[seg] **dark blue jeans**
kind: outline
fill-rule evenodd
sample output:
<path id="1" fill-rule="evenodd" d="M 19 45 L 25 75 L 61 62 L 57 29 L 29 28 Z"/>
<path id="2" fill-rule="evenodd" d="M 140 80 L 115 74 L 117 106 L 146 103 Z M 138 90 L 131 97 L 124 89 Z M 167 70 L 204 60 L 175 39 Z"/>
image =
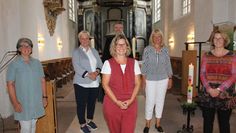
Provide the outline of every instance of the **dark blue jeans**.
<path id="1" fill-rule="evenodd" d="M 216 109 L 212 108 L 204 108 L 206 107 L 202 108 L 203 122 L 203 127 L 204 133 L 213 133 L 213 126 L 214 122 L 215 114 L 217 111 L 217 116 L 218 120 L 220 133 L 230 133 L 230 122 L 229 124 L 230 118 L 232 111 L 231 109 L 225 110 Z"/>
<path id="2" fill-rule="evenodd" d="M 94 116 L 95 109 L 96 99 L 98 95 L 98 88 L 85 88 L 79 85 L 75 84 L 74 85 L 75 95 L 77 107 L 77 116 L 80 124 L 86 124 L 85 113 L 87 107 L 87 119 L 88 119 L 92 120 Z"/>

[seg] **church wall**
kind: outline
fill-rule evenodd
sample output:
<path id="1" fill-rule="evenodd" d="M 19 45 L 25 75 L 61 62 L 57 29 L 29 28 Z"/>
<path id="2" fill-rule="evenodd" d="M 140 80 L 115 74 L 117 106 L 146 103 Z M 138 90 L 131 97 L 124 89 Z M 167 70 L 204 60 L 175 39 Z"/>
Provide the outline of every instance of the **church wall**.
<path id="1" fill-rule="evenodd" d="M 15 23 L 20 23 L 19 10 L 20 12 L 19 1 L 11 0 L 7 0 L 9 1 L 0 1 L 0 19 L 1 17 L 0 24 L 0 41 L 1 39 L 0 48 L 1 46 L 0 53 L 0 57 L 2 58 L 7 51 L 15 50 L 15 45 L 17 40 L 20 35 L 20 26 Z M 2 117 L 6 117 L 10 115 L 12 111 L 6 88 L 5 75 L 6 72 L 4 71 L 0 73 L 0 113 Z M 12 28 L 7 28 L 10 27 Z"/>
<path id="2" fill-rule="evenodd" d="M 176 4 L 176 1 L 169 1 L 168 8 L 166 9 L 169 9 L 167 18 L 165 23 L 168 25 L 168 31 L 164 31 L 167 32 L 168 32 L 168 36 L 166 36 L 168 45 L 169 46 L 170 54 L 171 56 L 180 57 L 182 56 L 182 50 L 185 50 L 185 45 L 184 43 L 185 41 L 186 43 L 188 34 L 189 34 L 194 31 L 194 2 L 192 2 L 191 11 L 191 13 L 184 16 L 178 16 L 178 13 L 175 12 L 181 12 L 180 8 L 174 8 L 174 6 L 180 6 L 178 2 Z M 172 40 L 172 44 L 170 44 L 169 40 Z"/>
<path id="3" fill-rule="evenodd" d="M 233 21 L 236 26 L 236 7 L 235 9 L 236 1 L 234 0 L 229 0 L 230 5 L 229 3 L 229 10 L 228 8 L 229 12 L 229 19 L 232 23 Z"/>
<path id="4" fill-rule="evenodd" d="M 72 26 L 74 25 L 69 25 L 70 20 L 68 20 L 68 11 L 66 10 L 57 16 L 56 25 L 56 27 L 53 36 L 50 36 L 47 26 L 45 18 L 44 7 L 42 6 L 36 6 L 38 7 L 37 12 L 37 30 L 36 34 L 38 33 L 42 34 L 42 35 L 45 40 L 45 44 L 42 46 L 38 48 L 39 55 L 39 59 L 42 60 L 47 60 L 51 59 L 67 57 L 71 56 L 71 53 L 74 47 L 75 43 L 75 38 L 74 34 L 76 34 L 76 27 L 74 27 Z M 66 8 L 67 8 L 67 0 L 64 0 L 63 3 L 63 7 Z M 60 41 L 60 39 L 62 43 L 62 47 L 59 47 L 58 45 L 58 41 Z M 38 1 L 38 5 L 42 5 L 42 0 Z M 73 29 L 73 31 L 71 27 L 73 27 Z M 72 33 L 73 35 L 73 36 L 71 35 Z"/>
<path id="5" fill-rule="evenodd" d="M 75 35 L 77 30 L 76 26 L 72 25 L 69 25 L 68 15 L 67 11 L 63 11 L 58 17 L 56 27 L 53 36 L 50 36 L 46 23 L 45 17 L 44 13 L 43 0 L 9 0 L 5 1 L 0 1 L 0 41 L 1 39 L 0 48 L 1 46 L 0 53 L 0 58 L 2 58 L 7 51 L 12 51 L 16 50 L 16 43 L 19 38 L 23 37 L 27 37 L 31 39 L 34 45 L 33 52 L 32 56 L 42 61 L 47 60 L 53 59 L 57 58 L 70 57 L 76 43 Z M 5 118 L 12 114 L 12 110 L 7 91 L 6 86 L 6 82 L 5 77 L 6 73 L 6 69 L 0 73 L 0 112 L 1 116 Z M 40 33 L 44 39 L 44 45 L 40 48 L 37 42 L 38 40 L 38 33 Z M 62 48 L 58 48 L 57 41 L 59 38 L 62 43 Z M 64 8 L 67 8 L 67 3 L 66 5 L 67 0 L 64 0 Z M 6 61 L 10 58 L 8 56 L 5 61 Z"/>
<path id="6" fill-rule="evenodd" d="M 218 0 L 207 0 L 209 1 L 202 0 L 192 1 L 191 9 L 191 13 L 184 16 L 181 15 L 181 0 L 175 0 L 169 1 L 161 0 L 161 21 L 154 24 L 154 28 L 159 28 L 163 31 L 164 35 L 164 39 L 170 51 L 170 56 L 181 57 L 182 55 L 182 50 L 185 50 L 185 46 L 184 42 L 188 41 L 188 35 L 192 33 L 194 34 L 192 41 L 203 42 L 207 41 L 213 29 L 213 25 L 220 25 L 226 23 L 236 25 L 236 8 L 234 8 L 236 1 L 234 0 L 224 0 L 226 1 Z M 205 45 L 201 48 L 206 51 L 210 49 L 209 45 Z M 190 49 L 198 49 L 197 45 L 190 47 Z"/>
<path id="7" fill-rule="evenodd" d="M 212 5 L 213 9 L 212 7 L 213 12 L 212 17 L 213 15 L 213 20 L 212 20 L 214 24 L 218 24 L 224 22 L 228 22 L 229 20 L 229 0 L 223 0 L 225 1 L 219 0 L 214 0 L 212 3 Z"/>
<path id="8" fill-rule="evenodd" d="M 195 41 L 200 42 L 204 42 L 208 40 L 213 29 L 213 15 L 212 17 L 213 12 L 212 8 L 213 8 L 212 2 L 214 1 L 210 0 L 206 1 L 204 0 L 197 0 L 199 1 L 195 1 L 195 6 L 194 4 L 195 10 Z M 204 43 L 202 49 L 203 50 L 208 51 L 210 48 L 209 44 Z M 195 49 L 199 48 L 196 45 Z"/>

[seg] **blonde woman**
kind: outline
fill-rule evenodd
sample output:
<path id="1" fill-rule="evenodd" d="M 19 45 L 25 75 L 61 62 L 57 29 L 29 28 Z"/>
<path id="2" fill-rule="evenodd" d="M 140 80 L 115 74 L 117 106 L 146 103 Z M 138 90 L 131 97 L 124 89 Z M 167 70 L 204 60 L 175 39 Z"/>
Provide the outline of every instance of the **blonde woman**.
<path id="1" fill-rule="evenodd" d="M 117 34 L 113 40 L 111 44 L 110 51 L 112 58 L 105 61 L 101 72 L 103 76 L 102 81 L 103 87 L 105 91 L 105 95 L 103 105 L 103 110 L 104 116 L 108 126 L 110 133 L 134 133 L 136 123 L 137 115 L 137 102 L 136 97 L 138 93 L 140 85 L 140 76 L 141 72 L 137 61 L 132 58 L 127 58 L 131 51 L 128 40 L 126 38 L 123 34 Z"/>
<path id="2" fill-rule="evenodd" d="M 146 123 L 145 127 L 143 131 L 144 133 L 148 133 L 151 124 L 151 120 L 153 115 L 154 106 L 155 108 L 155 116 L 156 118 L 155 123 L 155 127 L 158 132 L 164 132 L 164 131 L 161 125 L 161 120 L 163 109 L 165 97 L 167 89 L 170 89 L 172 85 L 172 70 L 167 48 L 164 45 L 163 40 L 163 36 L 162 32 L 158 29 L 154 29 L 156 30 L 153 30 L 150 36 L 150 44 L 144 49 L 143 58 L 142 57 L 143 62 L 142 69 L 141 69 L 143 77 L 146 95 L 145 110 L 145 115 Z"/>

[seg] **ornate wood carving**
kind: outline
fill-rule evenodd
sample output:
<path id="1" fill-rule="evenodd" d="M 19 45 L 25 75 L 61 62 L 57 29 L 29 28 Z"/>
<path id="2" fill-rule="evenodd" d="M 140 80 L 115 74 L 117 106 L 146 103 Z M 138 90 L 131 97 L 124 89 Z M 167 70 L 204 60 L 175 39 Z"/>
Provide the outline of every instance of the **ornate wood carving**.
<path id="1" fill-rule="evenodd" d="M 57 16 L 65 10 L 66 9 L 62 7 L 62 0 L 44 0 L 44 2 L 43 2 L 45 14 L 47 26 L 51 37 L 52 36 L 53 36 L 56 25 Z"/>

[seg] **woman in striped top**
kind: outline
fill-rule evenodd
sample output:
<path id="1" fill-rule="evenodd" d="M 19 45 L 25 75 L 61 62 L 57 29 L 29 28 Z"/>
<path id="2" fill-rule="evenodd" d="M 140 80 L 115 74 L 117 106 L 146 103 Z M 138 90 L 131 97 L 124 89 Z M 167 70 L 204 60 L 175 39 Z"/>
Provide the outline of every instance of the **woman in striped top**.
<path id="1" fill-rule="evenodd" d="M 143 128 L 143 133 L 148 133 L 151 125 L 151 121 L 153 116 L 153 111 L 155 107 L 155 127 L 158 132 L 164 132 L 164 131 L 161 125 L 161 121 L 163 110 L 167 89 L 170 89 L 172 85 L 172 76 L 173 74 L 170 59 L 168 52 L 168 50 L 164 44 L 163 33 L 158 29 L 154 29 L 151 34 L 150 37 L 150 44 L 144 49 L 143 56 L 143 63 L 141 69 L 141 70 L 143 77 L 143 85 L 145 89 L 146 96 L 145 109 L 145 116 L 146 122 L 144 130 Z"/>

